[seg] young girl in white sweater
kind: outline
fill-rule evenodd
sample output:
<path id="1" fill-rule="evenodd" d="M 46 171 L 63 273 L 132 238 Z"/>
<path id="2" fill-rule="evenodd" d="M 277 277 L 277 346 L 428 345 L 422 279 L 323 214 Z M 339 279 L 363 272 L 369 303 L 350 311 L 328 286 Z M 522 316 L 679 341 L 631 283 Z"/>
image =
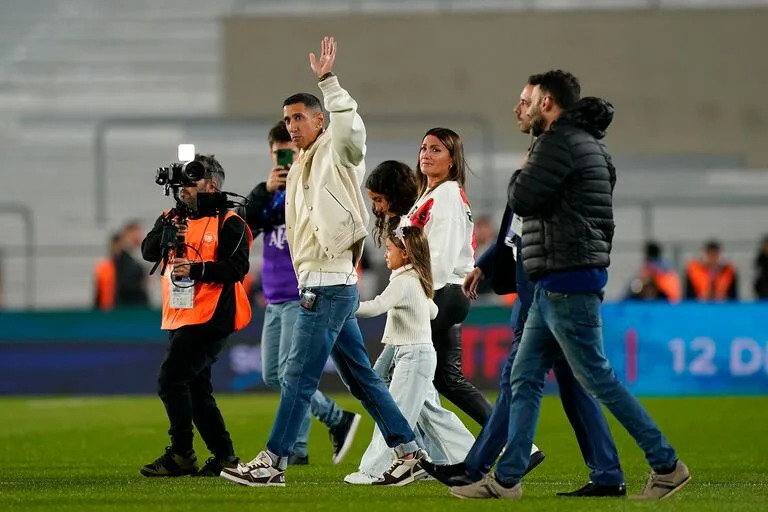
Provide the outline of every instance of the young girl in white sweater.
<path id="1" fill-rule="evenodd" d="M 382 340 L 385 345 L 384 350 L 374 366 L 375 371 L 389 384 L 390 394 L 413 429 L 417 423 L 452 463 L 463 461 L 475 439 L 456 415 L 442 407 L 433 382 L 437 361 L 431 338 L 430 321 L 437 316 L 438 308 L 432 300 L 433 290 L 429 247 L 422 229 L 412 226 L 398 228 L 387 240 L 385 258 L 388 267 L 392 272 L 388 287 L 373 300 L 362 302 L 355 314 L 359 317 L 371 317 L 387 313 L 387 318 Z M 404 485 L 428 476 L 419 463 L 420 457 L 392 462 L 391 450 L 385 442 L 377 425 L 373 437 L 360 463 L 359 471 L 346 476 L 344 481 L 351 484 Z"/>

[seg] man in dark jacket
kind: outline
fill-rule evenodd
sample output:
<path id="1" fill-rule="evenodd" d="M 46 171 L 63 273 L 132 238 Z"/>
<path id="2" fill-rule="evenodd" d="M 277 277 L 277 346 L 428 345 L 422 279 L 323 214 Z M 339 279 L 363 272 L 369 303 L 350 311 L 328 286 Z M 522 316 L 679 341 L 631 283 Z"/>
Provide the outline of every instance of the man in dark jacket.
<path id="1" fill-rule="evenodd" d="M 477 298 L 478 281 L 486 281 L 497 294 L 517 293 L 518 297 L 513 308 L 511 322 L 514 332 L 512 348 L 501 374 L 500 391 L 491 414 L 470 451 L 462 463 L 451 465 L 435 465 L 426 461 L 421 464 L 426 471 L 443 483 L 450 486 L 465 486 L 481 480 L 490 470 L 507 442 L 509 428 L 510 386 L 509 379 L 534 292 L 534 285 L 526 278 L 521 257 L 520 219 L 507 206 L 502 220 L 497 239 L 477 260 L 475 269 L 467 276 L 463 288 L 465 294 L 472 299 Z M 622 496 L 627 494 L 615 444 L 600 405 L 578 382 L 565 359 L 561 356 L 554 364 L 554 372 L 559 388 L 563 407 L 576 435 L 585 463 L 590 469 L 590 481 L 575 491 L 557 494 L 566 496 L 589 497 Z M 521 93 L 515 114 L 522 133 L 530 133 L 530 123 L 524 113 L 530 103 L 532 92 L 542 75 L 532 75 Z M 534 451 L 529 459 L 528 472 L 544 458 L 541 451 Z"/>
<path id="2" fill-rule="evenodd" d="M 612 119 L 613 109 L 609 102 L 596 98 L 578 99 L 567 73 L 553 70 L 545 74 L 534 89 L 528 113 L 533 134 L 538 137 L 522 170 L 513 175 L 509 188 L 509 207 L 522 218 L 522 256 L 526 274 L 535 284 L 533 299 L 510 379 L 511 394 L 509 435 L 507 447 L 494 471 L 480 482 L 462 488 L 462 498 L 519 498 L 522 494 L 520 480 L 527 466 L 547 371 L 558 357 L 564 356 L 579 382 L 612 412 L 644 451 L 652 471 L 638 499 L 661 499 L 678 491 L 691 480 L 688 470 L 645 410 L 617 378 L 604 354 L 600 308 L 609 265 L 614 226 L 612 204 L 615 171 L 610 158 L 600 141 Z"/>
<path id="3" fill-rule="evenodd" d="M 147 288 L 147 271 L 134 254 L 140 248 L 143 238 L 141 224 L 137 221 L 131 221 L 126 224 L 122 230 L 120 242 L 121 249 L 113 258 L 115 269 L 115 306 L 119 308 L 124 307 L 147 307 L 149 303 Z"/>
<path id="4" fill-rule="evenodd" d="M 198 194 L 220 191 L 226 174 L 213 155 L 197 155 L 194 160 L 205 170 L 200 179 L 185 183 L 178 196 L 193 213 L 180 217 L 175 209 L 161 215 L 140 246 L 145 261 L 161 263 L 162 297 L 162 329 L 168 331 L 170 342 L 158 376 L 158 393 L 165 407 L 170 425 L 171 444 L 160 457 L 140 469 L 141 474 L 148 477 L 176 477 L 188 475 L 218 477 L 223 469 L 238 465 L 231 438 L 213 394 L 211 369 L 232 333 L 245 327 L 251 318 L 251 308 L 242 282 L 249 269 L 249 256 L 252 239 L 243 219 L 232 212 L 218 214 L 198 210 Z M 199 471 L 193 445 L 193 424 L 212 455 Z M 175 248 L 169 252 L 165 244 L 170 222 L 174 225 L 175 235 L 184 241 L 183 252 Z"/>

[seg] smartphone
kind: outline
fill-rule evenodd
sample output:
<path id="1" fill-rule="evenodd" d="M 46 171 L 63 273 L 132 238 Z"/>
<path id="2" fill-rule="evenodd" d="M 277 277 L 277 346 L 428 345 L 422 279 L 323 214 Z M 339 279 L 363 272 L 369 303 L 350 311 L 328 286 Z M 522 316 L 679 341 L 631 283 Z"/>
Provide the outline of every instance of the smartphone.
<path id="1" fill-rule="evenodd" d="M 293 162 L 293 151 L 290 149 L 277 149 L 276 158 L 278 166 L 283 167 L 287 169 L 290 168 Z"/>
<path id="2" fill-rule="evenodd" d="M 300 297 L 300 306 L 306 310 L 313 311 L 315 306 L 315 303 L 317 296 L 315 293 L 308 289 L 306 289 L 301 292 Z"/>

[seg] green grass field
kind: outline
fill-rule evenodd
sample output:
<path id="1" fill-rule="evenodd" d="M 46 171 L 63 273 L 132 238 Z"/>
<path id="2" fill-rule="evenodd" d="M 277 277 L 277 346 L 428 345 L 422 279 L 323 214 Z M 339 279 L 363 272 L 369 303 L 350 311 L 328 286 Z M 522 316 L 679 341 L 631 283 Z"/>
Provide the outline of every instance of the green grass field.
<path id="1" fill-rule="evenodd" d="M 663 509 L 676 511 L 743 510 L 768 510 L 768 397 L 643 400 L 691 470 L 694 481 L 680 494 L 662 503 L 638 503 L 613 499 L 578 500 L 554 497 L 556 491 L 572 489 L 586 482 L 586 473 L 573 435 L 556 397 L 546 397 L 536 441 L 549 457 L 525 482 L 522 502 L 461 501 L 451 496 L 446 488 L 436 482 L 419 482 L 403 488 L 376 488 L 345 485 L 341 478 L 355 469 L 372 431 L 372 421 L 366 415 L 350 454 L 341 466 L 330 464 L 331 449 L 324 426 L 315 422 L 311 439 L 310 466 L 288 469 L 286 489 L 241 487 L 218 478 L 145 479 L 139 475 L 138 467 L 160 455 L 167 442 L 164 409 L 155 397 L 96 397 L 92 398 L 8 398 L 0 400 L 0 511 L 224 510 L 253 511 L 318 510 L 368 512 L 409 509 L 424 512 L 452 509 L 481 510 L 557 510 L 582 511 Z M 251 458 L 264 446 L 278 400 L 275 395 L 222 396 L 219 400 L 240 457 Z M 640 489 L 647 471 L 642 455 L 627 434 L 612 420 L 611 425 L 619 448 L 630 494 Z M 339 402 L 355 411 L 362 409 L 350 396 L 340 395 Z M 197 456 L 203 462 L 209 455 L 196 437 Z"/>

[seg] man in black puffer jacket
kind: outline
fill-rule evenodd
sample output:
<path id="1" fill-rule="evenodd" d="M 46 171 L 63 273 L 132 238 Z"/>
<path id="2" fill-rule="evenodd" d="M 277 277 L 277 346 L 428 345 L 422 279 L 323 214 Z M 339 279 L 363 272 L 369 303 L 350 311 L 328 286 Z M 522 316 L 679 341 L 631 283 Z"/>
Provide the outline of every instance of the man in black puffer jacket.
<path id="1" fill-rule="evenodd" d="M 509 188 L 509 207 L 523 218 L 522 255 L 526 273 L 535 283 L 534 295 L 510 378 L 510 419 L 508 444 L 493 473 L 486 476 L 470 498 L 517 498 L 522 494 L 520 480 L 527 466 L 547 372 L 557 357 L 564 355 L 579 383 L 608 408 L 643 450 L 652 469 L 651 475 L 638 499 L 659 499 L 672 495 L 689 482 L 690 474 L 646 411 L 617 378 L 604 354 L 600 306 L 607 277 L 614 228 L 612 206 L 615 171 L 608 154 L 600 141 L 614 116 L 611 104 L 599 98 L 578 98 L 577 80 L 571 74 L 557 70 L 538 76 L 528 110 L 533 134 L 538 137 L 523 168 L 512 177 Z"/>
<path id="2" fill-rule="evenodd" d="M 600 98 L 585 97 L 563 114 L 546 134 L 540 120 L 533 135 L 540 136 L 534 144 L 524 172 L 519 171 L 513 176 L 509 189 L 509 202 L 514 205 L 514 211 L 524 218 L 522 256 L 527 275 L 534 280 L 541 278 L 554 279 L 550 273 L 582 268 L 599 269 L 584 277 L 593 279 L 598 285 L 592 287 L 599 291 L 605 285 L 614 230 L 612 195 L 616 179 L 615 171 L 604 145 L 600 142 L 613 116 L 613 106 Z"/>

